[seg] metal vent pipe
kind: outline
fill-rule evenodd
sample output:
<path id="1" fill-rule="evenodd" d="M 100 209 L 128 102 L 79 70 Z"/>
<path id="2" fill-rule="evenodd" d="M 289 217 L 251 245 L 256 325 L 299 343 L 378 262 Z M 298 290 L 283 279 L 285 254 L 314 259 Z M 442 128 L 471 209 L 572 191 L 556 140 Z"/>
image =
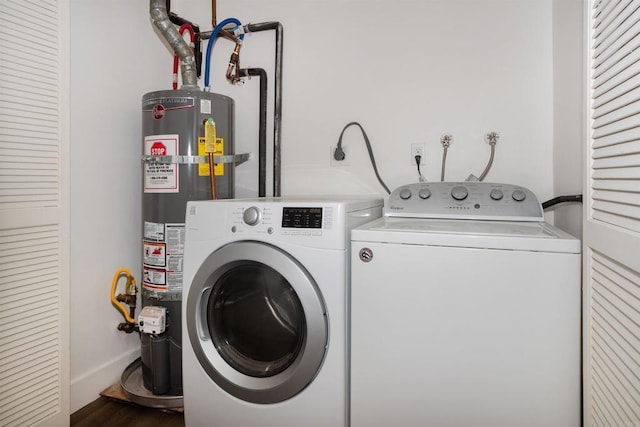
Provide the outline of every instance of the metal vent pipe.
<path id="1" fill-rule="evenodd" d="M 166 0 L 150 0 L 150 13 L 152 21 L 180 59 L 181 65 L 182 83 L 184 88 L 197 88 L 197 73 L 194 53 L 187 43 L 180 35 L 178 31 L 170 21 L 167 11 L 166 4 Z"/>

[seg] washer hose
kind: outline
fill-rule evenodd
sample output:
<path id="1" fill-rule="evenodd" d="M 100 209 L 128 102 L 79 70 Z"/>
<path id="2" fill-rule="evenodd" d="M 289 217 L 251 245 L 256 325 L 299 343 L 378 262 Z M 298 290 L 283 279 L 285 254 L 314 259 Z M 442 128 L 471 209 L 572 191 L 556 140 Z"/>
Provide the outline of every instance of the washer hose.
<path id="1" fill-rule="evenodd" d="M 542 203 L 543 211 L 551 207 L 561 203 L 582 203 L 583 197 L 580 193 L 579 195 L 575 195 L 559 196 L 549 200 Z"/>

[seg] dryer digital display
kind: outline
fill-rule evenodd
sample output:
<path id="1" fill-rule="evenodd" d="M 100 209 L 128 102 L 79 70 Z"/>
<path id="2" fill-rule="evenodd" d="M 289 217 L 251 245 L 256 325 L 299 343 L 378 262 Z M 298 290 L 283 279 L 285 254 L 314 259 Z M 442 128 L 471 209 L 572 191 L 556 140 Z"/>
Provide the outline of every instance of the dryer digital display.
<path id="1" fill-rule="evenodd" d="M 282 228 L 303 228 L 318 229 L 322 228 L 322 218 L 323 208 L 293 207 L 283 207 L 282 224 Z"/>

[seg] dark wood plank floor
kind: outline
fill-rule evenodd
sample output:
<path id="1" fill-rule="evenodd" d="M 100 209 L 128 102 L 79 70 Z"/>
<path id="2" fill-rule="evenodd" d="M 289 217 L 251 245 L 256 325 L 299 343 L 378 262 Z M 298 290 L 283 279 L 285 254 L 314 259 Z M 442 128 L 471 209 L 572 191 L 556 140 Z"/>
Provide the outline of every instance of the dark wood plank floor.
<path id="1" fill-rule="evenodd" d="M 184 418 L 182 413 L 158 409 L 143 407 L 132 403 L 124 402 L 104 397 L 103 396 L 77 411 L 71 415 L 70 426 L 75 427 L 184 427 Z"/>

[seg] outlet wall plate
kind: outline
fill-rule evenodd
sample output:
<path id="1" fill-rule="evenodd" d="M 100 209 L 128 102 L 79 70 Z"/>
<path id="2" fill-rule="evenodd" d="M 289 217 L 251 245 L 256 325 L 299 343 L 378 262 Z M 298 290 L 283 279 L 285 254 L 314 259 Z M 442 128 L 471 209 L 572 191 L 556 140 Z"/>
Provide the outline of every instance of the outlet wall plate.
<path id="1" fill-rule="evenodd" d="M 330 148 L 330 166 L 333 167 L 340 167 L 349 166 L 351 165 L 350 158 L 350 153 L 347 147 L 343 144 L 342 149 L 345 154 L 345 156 L 344 160 L 340 161 L 336 160 L 334 157 L 334 153 L 337 146 L 338 145 L 331 145 Z"/>
<path id="2" fill-rule="evenodd" d="M 426 162 L 425 148 L 425 144 L 423 143 L 412 143 L 411 145 L 411 149 L 410 164 L 415 167 L 416 163 L 415 156 L 420 154 L 421 158 L 420 165 L 424 165 Z"/>

